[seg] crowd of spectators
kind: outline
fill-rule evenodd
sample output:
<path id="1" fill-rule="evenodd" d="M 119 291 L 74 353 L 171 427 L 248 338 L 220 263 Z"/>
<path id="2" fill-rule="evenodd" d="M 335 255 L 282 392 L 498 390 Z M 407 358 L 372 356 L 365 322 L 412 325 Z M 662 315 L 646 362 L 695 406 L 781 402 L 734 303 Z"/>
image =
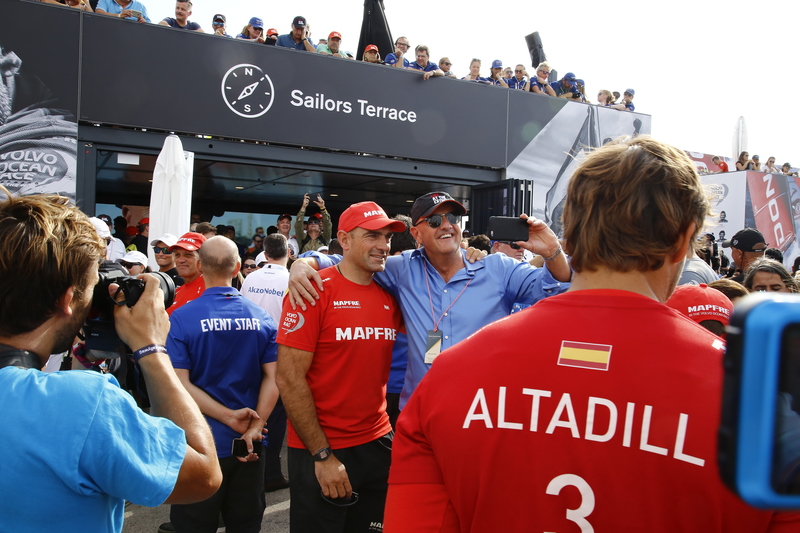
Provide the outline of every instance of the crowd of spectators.
<path id="1" fill-rule="evenodd" d="M 737 159 L 735 163 L 735 170 L 740 171 L 754 171 L 772 174 L 779 174 L 797 177 L 798 173 L 792 166 L 790 162 L 786 162 L 780 167 L 776 166 L 776 157 L 770 156 L 765 163 L 761 163 L 759 155 L 750 156 L 748 151 L 742 151 Z M 718 156 L 713 156 L 712 161 L 717 167 L 717 171 L 710 171 L 710 173 L 721 173 L 730 171 L 728 164 L 723 159 Z"/>
<path id="2" fill-rule="evenodd" d="M 430 61 L 431 51 L 424 43 L 415 46 L 413 60 L 408 59 L 411 44 L 406 36 L 395 39 L 393 50 L 383 54 L 376 44 L 367 44 L 361 58 L 356 58 L 353 54 L 342 47 L 343 37 L 339 31 L 331 31 L 327 38 L 322 38 L 315 44 L 312 40 L 311 26 L 304 16 L 295 16 L 288 34 L 279 34 L 275 28 L 266 29 L 261 18 L 253 16 L 234 38 L 242 40 L 347 59 L 359 59 L 363 62 L 386 65 L 402 69 L 420 72 L 425 80 L 435 76 L 459 79 L 452 69 L 453 65 L 448 57 L 442 57 L 438 63 Z M 469 68 L 469 73 L 460 79 L 588 103 L 592 103 L 586 94 L 585 82 L 570 71 L 560 79 L 550 81 L 551 67 L 546 61 L 536 67 L 536 76 L 530 78 L 524 65 L 519 64 L 513 69 L 505 67 L 501 59 L 493 59 L 487 76 L 480 75 L 481 59 L 472 59 Z M 49 0 L 39 0 L 45 3 L 64 5 L 141 23 L 151 23 L 145 4 L 139 0 L 87 0 Z M 191 0 L 177 0 L 174 17 L 166 17 L 157 24 L 174 28 L 206 33 L 199 22 L 189 21 L 193 5 Z M 604 89 L 598 93 L 597 105 L 623 111 L 634 111 L 634 89 L 628 88 L 622 94 Z M 211 33 L 218 36 L 233 38 L 227 26 L 227 17 L 223 14 L 214 14 Z"/>

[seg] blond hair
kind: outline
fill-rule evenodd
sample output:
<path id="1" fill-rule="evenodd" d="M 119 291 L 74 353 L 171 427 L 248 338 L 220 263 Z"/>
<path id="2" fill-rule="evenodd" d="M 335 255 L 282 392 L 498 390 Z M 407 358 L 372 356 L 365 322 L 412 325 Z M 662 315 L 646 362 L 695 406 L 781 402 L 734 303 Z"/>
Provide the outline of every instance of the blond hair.
<path id="1" fill-rule="evenodd" d="M 55 314 L 57 300 L 72 286 L 75 291 L 75 298 L 80 298 L 84 291 L 94 289 L 87 286 L 90 278 L 90 269 L 97 266 L 104 256 L 105 244 L 86 215 L 73 205 L 68 198 L 56 195 L 37 195 L 14 197 L 0 185 L 0 199 L 4 193 L 7 198 L 0 202 L 0 271 L 0 299 L 3 303 L 0 310 L 0 335 L 11 336 L 33 331 Z"/>
<path id="2" fill-rule="evenodd" d="M 577 168 L 569 184 L 562 216 L 567 253 L 571 258 L 571 266 L 577 272 L 604 267 L 621 272 L 658 270 L 663 264 L 667 256 L 678 251 L 676 246 L 685 231 L 694 223 L 693 240 L 702 226 L 710 208 L 694 165 L 684 152 L 648 137 L 637 137 L 611 143 L 593 152 Z"/>

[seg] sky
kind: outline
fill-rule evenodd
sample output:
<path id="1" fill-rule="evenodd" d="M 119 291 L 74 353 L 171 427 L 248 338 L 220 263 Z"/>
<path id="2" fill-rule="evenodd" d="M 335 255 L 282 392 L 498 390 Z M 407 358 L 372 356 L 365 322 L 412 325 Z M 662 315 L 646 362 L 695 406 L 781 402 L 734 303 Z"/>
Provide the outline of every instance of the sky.
<path id="1" fill-rule="evenodd" d="M 634 4 L 579 0 L 560 2 L 405 0 L 383 0 L 393 38 L 407 36 L 412 48 L 418 44 L 428 45 L 434 63 L 444 56 L 451 58 L 454 73 L 459 77 L 467 75 L 471 58 L 481 58 L 485 76 L 492 60 L 501 59 L 505 66 L 521 63 L 533 71 L 524 36 L 538 30 L 548 62 L 561 75 L 571 71 L 586 82 L 586 93 L 594 103 L 599 90 L 623 91 L 634 88 L 636 110 L 652 116 L 652 136 L 685 150 L 733 157 L 733 136 L 739 117 L 744 117 L 748 135 L 747 150 L 765 160 L 770 156 L 800 167 L 800 108 L 795 101 L 800 79 L 794 53 L 797 49 L 797 32 L 790 26 L 800 16 L 800 3 L 787 0 L 753 2 L 708 0 L 657 2 Z M 236 0 L 196 0 L 191 18 L 210 33 L 213 14 L 222 13 L 227 16 L 229 33 L 238 34 L 253 15 L 262 18 L 266 27 L 288 34 L 294 16 L 303 14 L 311 27 L 313 43 L 335 30 L 343 35 L 342 49 L 356 52 L 364 9 L 362 0 L 319 1 L 283 3 Z M 143 0 L 154 23 L 174 14 L 174 0 Z"/>

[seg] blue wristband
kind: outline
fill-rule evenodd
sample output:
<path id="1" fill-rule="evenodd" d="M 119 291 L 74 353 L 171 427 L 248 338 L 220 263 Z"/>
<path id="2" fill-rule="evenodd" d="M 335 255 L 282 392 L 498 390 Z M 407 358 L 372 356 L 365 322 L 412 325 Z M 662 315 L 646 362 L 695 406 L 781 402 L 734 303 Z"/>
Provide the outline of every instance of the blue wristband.
<path id="1" fill-rule="evenodd" d="M 154 353 L 167 353 L 166 347 L 164 345 L 152 344 L 139 349 L 133 352 L 133 357 L 136 362 L 139 362 L 142 358 Z"/>

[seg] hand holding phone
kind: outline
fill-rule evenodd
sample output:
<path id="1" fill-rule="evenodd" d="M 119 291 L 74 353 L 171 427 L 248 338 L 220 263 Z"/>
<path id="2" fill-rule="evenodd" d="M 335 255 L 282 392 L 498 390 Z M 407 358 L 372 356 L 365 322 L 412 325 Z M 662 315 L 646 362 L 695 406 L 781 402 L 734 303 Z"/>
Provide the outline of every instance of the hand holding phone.
<path id="1" fill-rule="evenodd" d="M 239 457 L 243 458 L 248 456 L 250 453 L 247 448 L 247 444 L 245 440 L 241 438 L 237 438 L 232 440 L 232 450 L 231 454 L 235 457 Z M 252 442 L 253 448 L 253 453 L 260 456 L 262 452 L 262 443 L 260 440 Z"/>
<path id="2" fill-rule="evenodd" d="M 529 226 L 527 220 L 517 217 L 510 217 L 494 216 L 489 218 L 489 225 L 488 236 L 491 240 L 508 242 L 525 241 L 529 241 Z"/>

